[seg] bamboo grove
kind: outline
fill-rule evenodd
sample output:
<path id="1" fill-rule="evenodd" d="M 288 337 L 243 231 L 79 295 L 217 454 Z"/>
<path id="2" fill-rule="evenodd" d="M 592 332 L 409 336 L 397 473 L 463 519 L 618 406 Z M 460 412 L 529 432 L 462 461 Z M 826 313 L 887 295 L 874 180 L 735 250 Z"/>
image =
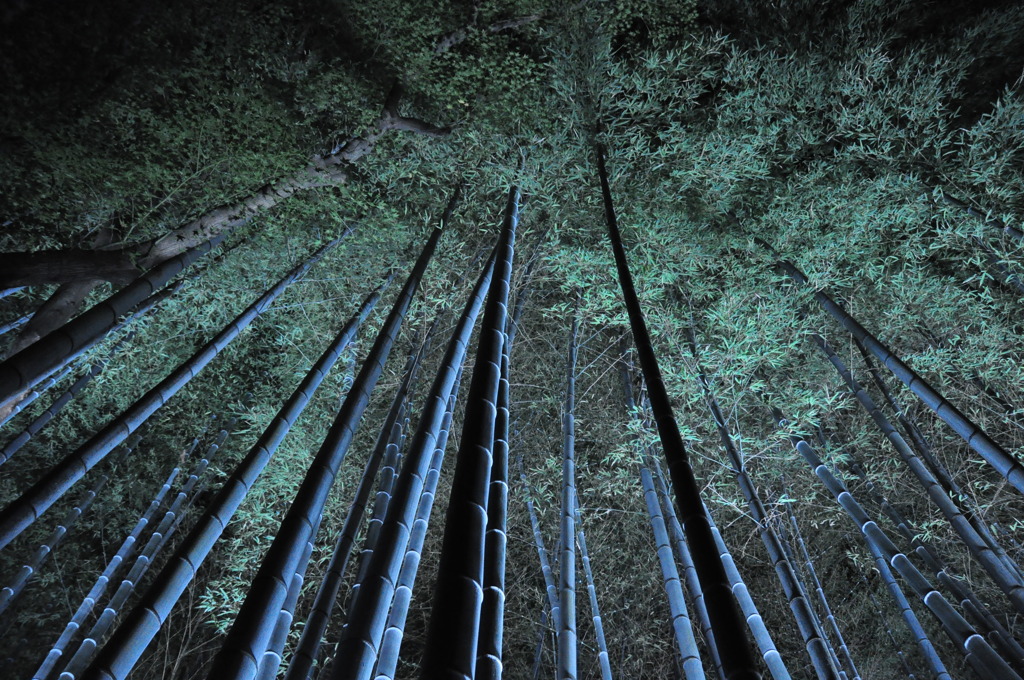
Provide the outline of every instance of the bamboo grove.
<path id="1" fill-rule="evenodd" d="M 16 1 L 3 11 L 1 148 L 5 188 L 0 204 L 0 652 L 6 676 L 49 680 L 147 678 L 303 680 L 678 678 L 699 679 L 1024 678 L 1024 433 L 1020 319 L 1024 200 L 1024 12 L 1013 3 L 747 2 L 441 2 L 429 13 L 408 2 L 208 5 L 185 0 L 167 7 L 118 1 L 69 7 L 63 18 Z"/>

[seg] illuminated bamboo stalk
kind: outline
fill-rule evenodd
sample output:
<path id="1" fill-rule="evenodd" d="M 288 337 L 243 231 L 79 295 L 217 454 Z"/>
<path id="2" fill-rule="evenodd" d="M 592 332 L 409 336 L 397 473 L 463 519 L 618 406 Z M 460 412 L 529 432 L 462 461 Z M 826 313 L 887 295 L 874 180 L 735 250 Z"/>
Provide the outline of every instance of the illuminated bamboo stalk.
<path id="1" fill-rule="evenodd" d="M 326 502 L 364 412 L 400 330 L 417 289 L 442 233 L 443 228 L 434 228 L 378 334 L 338 414 L 313 460 L 263 560 L 244 601 L 227 635 L 208 672 L 210 680 L 249 680 L 255 676 L 259 660 L 267 649 L 274 626 L 287 594 L 287 584 L 300 566 L 303 549 Z M 454 196 L 449 208 L 454 209 Z"/>
<path id="2" fill-rule="evenodd" d="M 707 650 L 718 677 L 722 680 L 726 680 L 725 671 L 720 659 L 702 590 L 682 527 L 676 515 L 660 464 L 654 455 L 644 460 L 654 472 L 654 479 L 659 493 L 662 515 L 667 519 L 674 552 L 683 570 L 683 583 L 706 642 Z M 789 677 L 781 673 L 784 667 L 779 669 L 780 675 L 776 680 Z"/>
<path id="3" fill-rule="evenodd" d="M 561 552 L 559 562 L 559 620 L 557 657 L 558 677 L 562 680 L 575 680 L 577 676 L 577 665 L 578 645 L 576 627 L 576 576 L 575 529 L 576 490 L 575 481 L 575 435 L 574 412 L 578 322 L 574 315 L 571 326 L 567 364 L 566 390 L 562 418 L 563 441 L 561 518 L 560 525 Z"/>
<path id="4" fill-rule="evenodd" d="M 288 273 L 210 341 L 89 440 L 55 466 L 24 494 L 0 512 L 0 549 L 7 545 L 41 515 L 76 482 L 98 463 L 115 447 L 140 426 L 207 365 L 254 320 L 292 283 L 336 245 L 336 240 L 323 247 Z"/>
<path id="5" fill-rule="evenodd" d="M 22 411 L 34 402 L 38 397 L 55 385 L 60 382 L 73 371 L 75 367 L 73 362 L 68 362 L 67 364 L 35 385 L 35 386 L 22 396 L 18 402 L 12 406 L 6 416 L 0 419 L 0 427 L 5 425 Z"/>
<path id="6" fill-rule="evenodd" d="M 933 546 L 919 537 L 909 522 L 877 489 L 867 476 L 862 466 L 857 463 L 850 467 L 864 483 L 871 497 L 894 524 L 907 543 L 911 545 L 913 551 L 935 575 L 937 580 L 960 602 L 961 606 L 975 621 L 983 629 L 988 629 L 990 641 L 1002 648 L 1005 655 L 1020 671 L 1024 665 L 1024 649 L 989 610 L 966 583 L 960 580 L 940 556 Z"/>
<path id="7" fill-rule="evenodd" d="M 148 645 L 156 635 L 242 502 L 313 395 L 376 304 L 386 282 L 366 298 L 360 308 L 346 323 L 307 373 L 291 396 L 286 401 L 255 444 L 233 471 L 209 506 L 143 597 L 121 625 L 84 675 L 89 680 L 123 680 L 130 672 Z"/>
<path id="8" fill-rule="evenodd" d="M 860 680 L 860 676 L 827 598 L 817 574 L 814 564 L 801 532 L 790 503 L 785 503 L 794 537 L 803 557 L 806 568 L 826 616 L 848 669 L 854 680 Z"/>
<path id="9" fill-rule="evenodd" d="M 725 566 L 726 572 L 739 607 L 746 619 L 755 643 L 770 673 L 775 680 L 790 680 L 791 677 L 764 621 L 750 593 L 720 532 L 715 524 L 710 512 L 706 510 L 717 548 Z"/>
<path id="10" fill-rule="evenodd" d="M 404 411 L 413 378 L 423 352 L 422 348 L 410 356 L 404 371 L 403 378 L 388 411 L 375 444 L 367 461 L 353 500 L 350 505 L 341 530 L 336 538 L 330 561 L 316 593 L 313 604 L 285 674 L 285 680 L 306 680 L 314 665 L 334 608 L 353 548 L 363 522 L 368 502 L 378 470 L 388 450 L 392 447 L 395 429 Z"/>
<path id="11" fill-rule="evenodd" d="M 346 626 L 337 647 L 330 677 L 337 679 L 358 678 L 362 680 L 370 678 L 395 594 L 395 585 L 400 575 L 402 558 L 406 553 L 420 500 L 452 392 L 466 356 L 466 351 L 493 272 L 493 259 L 485 267 L 467 302 L 452 334 L 427 398 L 403 465 L 374 553 L 369 562 L 367 573 L 357 598 L 350 603 Z"/>
<path id="12" fill-rule="evenodd" d="M 696 340 L 692 329 L 687 329 L 687 340 L 694 361 L 696 380 L 704 395 L 706 404 L 711 415 L 739 486 L 754 520 L 802 638 L 806 651 L 819 680 L 834 680 L 839 677 L 840 671 L 833 659 L 809 602 L 805 597 L 797 576 L 776 533 L 771 525 L 756 488 L 746 471 L 741 453 L 737 450 L 726 422 L 700 361 Z"/>
<path id="13" fill-rule="evenodd" d="M 942 680 L 950 680 L 950 676 L 933 645 L 910 606 L 901 588 L 893 575 L 888 562 L 876 543 L 865 540 L 880 575 L 901 612 L 904 620 L 929 668 L 932 677 Z M 795 435 L 790 435 L 789 439 L 794 448 L 807 462 L 812 470 L 860 528 L 862 524 L 851 511 L 856 512 L 855 502 L 840 481 L 836 479 L 805 440 Z M 781 428 L 786 422 L 781 413 L 773 409 L 776 421 Z"/>
<path id="14" fill-rule="evenodd" d="M 914 670 L 911 666 L 889 623 L 888 617 L 886 617 L 877 599 L 870 590 L 870 585 L 863 573 L 858 571 L 869 598 L 879 618 L 878 620 L 883 622 L 887 636 L 904 672 L 909 680 L 915 680 L 916 678 Z"/>
<path id="15" fill-rule="evenodd" d="M 6 444 L 0 452 L 0 466 L 5 463 L 37 434 L 99 374 L 103 371 L 115 354 L 135 336 L 132 330 L 116 343 L 105 357 L 99 359 L 92 364 L 87 372 L 76 380 L 69 388 L 50 404 L 44 412 L 38 416 L 19 434 Z"/>
<path id="16" fill-rule="evenodd" d="M 820 306 L 845 328 L 852 336 L 858 340 L 887 368 L 960 436 L 977 453 L 1019 492 L 1024 493 L 1024 468 L 1016 458 L 992 439 L 978 426 L 968 418 L 865 328 L 830 297 L 821 291 L 816 291 L 813 296 Z M 807 278 L 790 262 L 780 259 L 776 265 L 801 286 L 809 285 Z M 769 245 L 761 241 L 759 242 L 771 250 Z"/>
<path id="17" fill-rule="evenodd" d="M 301 591 L 305 575 L 305 569 L 301 568 L 295 571 L 289 584 L 287 595 L 283 604 L 267 649 L 260 661 L 256 676 L 257 680 L 272 680 L 276 678 L 284 650 L 294 617 L 294 613 Z M 303 568 L 309 561 L 314 547 L 315 538 L 322 520 L 322 515 L 316 522 L 304 549 L 300 563 Z"/>
<path id="18" fill-rule="evenodd" d="M 650 470 L 654 457 L 651 447 L 645 447 L 639 468 L 641 484 L 655 539 L 655 543 L 680 658 L 680 665 L 687 680 L 703 680 L 705 676 L 683 592 L 683 586 L 673 552 L 675 546 L 669 536 L 668 524 L 678 527 L 678 521 L 674 515 L 666 516 Z M 688 579 L 686 586 L 704 634 L 713 636 L 694 569 L 684 539 L 678 547 L 678 552 L 686 554 L 686 560 L 679 556 L 685 567 Z M 628 362 L 628 346 L 623 340 L 620 344 L 620 381 L 627 412 L 643 424 L 643 419 L 633 396 L 633 373 Z M 722 671 L 711 636 L 708 647 L 720 677 Z M 677 536 L 682 537 L 682 531 L 679 527 Z M 668 493 L 665 487 L 663 494 L 667 499 Z M 659 484 L 663 484 L 663 480 L 659 478 Z"/>
<path id="19" fill-rule="evenodd" d="M 34 386 L 39 380 L 86 346 L 102 338 L 119 319 L 224 240 L 225 233 L 156 266 L 106 299 L 80 314 L 67 323 L 0 363 L 0 407 L 10 404 L 24 391 Z"/>
<path id="20" fill-rule="evenodd" d="M 914 453 L 865 391 L 829 344 L 817 334 L 810 335 L 826 355 L 853 394 L 913 473 L 932 501 L 938 508 L 976 560 L 1006 595 L 1015 609 L 1024 615 L 1024 584 L 1007 566 L 978 534 L 929 470 Z"/>
<path id="21" fill-rule="evenodd" d="M 717 549 L 698 486 L 674 416 L 631 276 L 615 215 L 605 163 L 605 150 L 600 145 L 596 150 L 598 172 L 602 190 L 606 220 L 617 272 L 653 413 L 675 493 L 682 524 L 693 549 L 694 564 L 705 598 L 719 656 L 728 680 L 757 680 L 761 677 L 751 651 L 720 553 Z"/>
<path id="22" fill-rule="evenodd" d="M 586 578 L 588 594 L 595 631 L 595 635 L 602 680 L 612 680 L 612 672 L 610 664 L 610 659 L 597 597 L 595 583 L 592 571 L 590 557 L 587 547 L 579 509 L 578 498 L 575 511 L 577 530 L 577 539 L 582 567 Z M 691 680 L 697 680 L 696 676 Z M 703 673 L 699 677 L 703 677 Z"/>
<path id="23" fill-rule="evenodd" d="M 493 440 L 491 473 L 488 487 L 487 524 L 485 534 L 484 576 L 483 585 L 484 591 L 478 636 L 478 647 L 474 680 L 500 680 L 502 673 L 502 652 L 504 623 L 507 528 L 509 429 L 509 358 L 515 322 L 510 314 L 502 351 Z"/>
<path id="24" fill-rule="evenodd" d="M 910 419 L 892 394 L 879 372 L 867 350 L 860 341 L 855 340 L 855 344 L 860 352 L 873 380 L 909 438 L 909 442 L 915 449 L 946 492 L 962 505 L 965 517 L 978 534 L 1013 574 L 1020 580 L 1021 574 L 1019 566 L 1008 555 L 989 530 L 975 502 L 956 482 L 954 478 L 938 459 L 932 450 L 927 440 L 914 422 Z"/>
<path id="25" fill-rule="evenodd" d="M 71 680 L 82 675 L 95 655 L 100 643 L 110 630 L 121 610 L 137 589 L 142 579 L 176 532 L 202 488 L 201 484 L 210 460 L 230 434 L 238 419 L 234 419 L 219 434 L 217 438 L 207 449 L 203 457 L 196 463 L 189 476 L 149 538 L 145 546 L 92 627 L 88 632 L 75 653 L 59 676 L 59 680 Z"/>
<path id="26" fill-rule="evenodd" d="M 681 666 L 686 680 L 702 680 L 705 676 L 687 610 L 681 582 L 670 544 L 668 532 L 652 477 L 647 465 L 641 465 L 640 470 L 640 477 L 653 532 L 671 617 L 671 621 L 677 644 Z"/>
<path id="27" fill-rule="evenodd" d="M 3 335 L 18 328 L 28 321 L 32 316 L 32 312 L 4 324 L 0 325 L 0 335 Z"/>
<path id="28" fill-rule="evenodd" d="M 434 499 L 448 440 L 461 377 L 461 370 L 450 397 L 424 484 L 411 530 L 408 547 L 404 556 L 395 589 L 394 600 L 387 619 L 385 631 L 381 641 L 374 674 L 376 680 L 393 680 L 396 673 L 405 626 L 411 602 Z"/>
<path id="29" fill-rule="evenodd" d="M 477 655 L 484 580 L 489 487 L 492 470 L 500 379 L 519 205 L 519 189 L 513 186 L 509 191 L 495 257 L 494 274 L 491 280 L 481 326 L 475 365 L 467 398 L 462 436 L 456 459 L 451 492 L 446 517 L 434 601 L 426 638 L 426 647 L 420 671 L 422 677 L 428 680 L 441 677 L 463 677 L 472 680 Z"/>
<path id="30" fill-rule="evenodd" d="M 33 680 L 45 680 L 58 665 L 75 636 L 106 592 L 108 585 L 117 579 L 127 562 L 134 554 L 143 531 L 149 526 L 163 502 L 180 470 L 176 466 L 154 497 L 150 504 L 95 582 L 33 676 Z M 198 444 L 198 440 L 194 440 L 193 449 Z"/>
<path id="31" fill-rule="evenodd" d="M 8 611 L 15 603 L 32 577 L 38 572 L 55 550 L 65 539 L 80 517 L 87 512 L 97 496 L 109 481 L 109 472 L 99 477 L 91 488 L 85 491 L 57 526 L 46 541 L 38 547 L 30 560 L 24 564 L 11 582 L 0 591 L 0 628 L 5 629 L 9 626 L 13 612 Z M 142 437 L 137 436 L 130 439 L 119 448 L 114 460 L 115 465 L 129 455 Z"/>
<path id="32" fill-rule="evenodd" d="M 558 627 L 558 594 L 557 587 L 550 562 L 533 499 L 534 493 L 526 475 L 521 455 L 518 459 L 520 471 L 520 477 L 524 486 L 527 507 L 530 518 L 532 531 L 541 567 L 542 576 L 544 580 L 549 609 L 552 613 L 550 621 L 556 631 Z"/>

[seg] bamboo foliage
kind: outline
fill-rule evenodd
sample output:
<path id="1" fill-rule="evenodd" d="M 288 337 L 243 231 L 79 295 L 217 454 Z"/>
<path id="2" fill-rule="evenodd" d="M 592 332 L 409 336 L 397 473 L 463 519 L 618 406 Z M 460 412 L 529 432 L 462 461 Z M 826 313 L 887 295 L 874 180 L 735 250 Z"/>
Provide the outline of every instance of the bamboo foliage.
<path id="1" fill-rule="evenodd" d="M 600 145 L 596 150 L 598 172 L 602 190 L 606 220 L 617 271 L 644 379 L 647 385 L 653 413 L 672 480 L 682 524 L 693 549 L 695 569 L 700 580 L 725 677 L 731 680 L 744 680 L 761 678 L 748 646 L 720 553 L 716 548 L 714 538 L 671 406 L 631 277 L 616 219 L 605 163 L 605 150 Z"/>
<path id="2" fill-rule="evenodd" d="M 369 295 L 355 314 L 349 319 L 308 372 L 251 449 L 233 471 L 188 536 L 169 561 L 140 602 L 131 612 L 83 676 L 87 678 L 122 679 L 126 677 L 169 616 L 173 608 L 214 546 L 240 505 L 315 392 L 379 300 L 383 284 Z"/>
<path id="3" fill-rule="evenodd" d="M 371 677 L 373 666 L 387 623 L 388 612 L 395 596 L 395 585 L 400 574 L 402 556 L 407 550 L 420 499 L 455 384 L 465 357 L 471 334 L 492 277 L 494 260 L 492 258 L 484 268 L 470 295 L 454 329 L 422 411 L 380 533 L 377 546 L 370 560 L 358 597 L 349 606 L 347 625 L 338 644 L 333 662 L 331 678 L 358 678 L 362 680 Z"/>
<path id="4" fill-rule="evenodd" d="M 991 438 L 897 356 L 824 292 L 816 291 L 813 296 L 817 303 L 837 321 L 873 355 L 945 422 L 978 454 L 1019 492 L 1024 493 L 1024 467 L 1007 451 Z M 776 265 L 799 285 L 808 285 L 808 280 L 792 263 L 780 259 Z M 763 244 L 771 251 L 771 247 Z"/>
<path id="5" fill-rule="evenodd" d="M 38 383 L 41 378 L 87 345 L 101 338 L 123 316 L 224 240 L 227 234 L 222 234 L 181 254 L 167 260 L 149 270 L 114 294 L 41 339 L 0 363 L 0 408 L 11 404 L 20 393 Z"/>
<path id="6" fill-rule="evenodd" d="M 300 565 L 303 549 L 320 515 L 370 398 L 397 337 L 416 291 L 443 231 L 441 227 L 433 229 L 361 368 L 339 412 L 311 464 L 279 528 L 229 632 L 209 671 L 208 677 L 214 680 L 253 678 L 259 661 L 267 649 L 276 619 L 287 596 L 287 584 L 296 572 L 306 568 Z M 450 214 L 458 197 L 456 192 L 445 214 Z"/>
<path id="7" fill-rule="evenodd" d="M 289 272 L 270 289 L 248 307 L 218 334 L 121 414 L 75 451 L 67 456 L 17 499 L 0 512 L 0 549 L 7 545 L 41 515 L 76 482 L 105 457 L 108 453 L 141 425 L 205 367 L 288 287 L 336 245 L 337 240 L 324 246 Z"/>
<path id="8" fill-rule="evenodd" d="M 109 472 L 100 476 L 90 489 L 85 491 L 55 528 L 47 540 L 39 546 L 29 561 L 23 565 L 13 580 L 0 591 L 0 626 L 7 628 L 11 622 L 9 610 L 15 603 L 32 577 L 38 572 L 55 550 L 66 538 L 69 532 L 84 513 L 88 511 L 97 496 L 109 481 Z M 120 446 L 115 456 L 113 467 L 125 459 L 139 443 L 141 436 L 134 436 Z"/>
<path id="9" fill-rule="evenodd" d="M 738 484 L 760 534 L 804 642 L 807 653 L 820 680 L 838 679 L 840 672 L 833 659 L 813 612 L 779 538 L 769 522 L 769 518 L 753 482 L 746 471 L 741 454 L 736 448 L 726 422 L 713 391 L 702 367 L 693 330 L 687 329 L 687 338 L 696 369 L 696 380 L 704 395 L 706 404 L 711 414 Z"/>
<path id="10" fill-rule="evenodd" d="M 519 204 L 519 189 L 513 186 L 508 193 L 501 233 L 496 250 L 494 271 L 482 321 L 476 361 L 468 395 L 462 436 L 457 455 L 440 558 L 434 601 L 421 673 L 424 678 L 448 676 L 472 678 L 476 661 L 482 604 L 489 487 L 493 462 L 498 397 Z"/>
<path id="11" fill-rule="evenodd" d="M 828 343 L 818 335 L 812 334 L 812 338 L 822 350 L 858 401 L 869 414 L 878 428 L 887 438 L 924 488 L 929 497 L 938 508 L 973 556 L 1005 594 L 1018 612 L 1024 613 L 1024 583 L 990 547 L 967 520 L 934 476 L 913 452 L 866 392 L 852 375 L 846 366 Z"/>

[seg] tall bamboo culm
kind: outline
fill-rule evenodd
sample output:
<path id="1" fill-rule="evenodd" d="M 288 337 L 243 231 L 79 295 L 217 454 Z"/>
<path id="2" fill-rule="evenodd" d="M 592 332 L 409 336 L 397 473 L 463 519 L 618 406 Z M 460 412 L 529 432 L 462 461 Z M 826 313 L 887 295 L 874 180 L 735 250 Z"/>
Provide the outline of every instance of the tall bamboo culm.
<path id="1" fill-rule="evenodd" d="M 126 618 L 83 675 L 90 680 L 122 680 L 129 674 L 148 645 L 156 635 L 244 499 L 315 392 L 379 300 L 383 284 L 370 294 L 356 313 L 346 323 L 307 373 L 254 445 L 235 468 L 197 523 L 137 605 Z"/>
<path id="2" fill-rule="evenodd" d="M 689 462 L 660 371 L 629 269 L 615 214 L 605 162 L 605 148 L 599 144 L 595 150 L 609 237 L 643 376 L 648 388 L 654 418 L 672 480 L 682 524 L 686 527 L 686 537 L 691 543 L 695 567 L 701 585 L 725 676 L 729 680 L 759 680 L 761 676 L 749 647 L 748 640 L 729 583 L 701 498 L 700 490 Z"/>

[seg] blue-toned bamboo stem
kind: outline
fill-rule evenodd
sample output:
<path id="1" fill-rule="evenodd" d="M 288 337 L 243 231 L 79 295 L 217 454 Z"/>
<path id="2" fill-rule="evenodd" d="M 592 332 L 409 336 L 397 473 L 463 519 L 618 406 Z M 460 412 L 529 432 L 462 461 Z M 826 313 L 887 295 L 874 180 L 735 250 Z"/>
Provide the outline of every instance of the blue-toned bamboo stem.
<path id="1" fill-rule="evenodd" d="M 795 514 L 792 510 L 790 503 L 785 503 L 793 533 L 804 560 L 805 566 L 836 640 L 846 666 L 854 680 L 860 680 L 860 676 L 822 586 L 816 571 L 808 549 L 798 526 Z"/>
<path id="2" fill-rule="evenodd" d="M 98 303 L 59 328 L 0 363 L 0 408 L 9 404 L 21 393 L 36 384 L 41 378 L 85 346 L 102 338 L 118 319 L 165 285 L 174 277 L 227 238 L 225 233 L 183 253 L 167 260 L 149 270 L 102 302 Z"/>
<path id="3" fill-rule="evenodd" d="M 23 395 L 20 400 L 11 407 L 6 415 L 0 421 L 0 427 L 6 424 L 32 403 L 45 392 L 68 376 L 75 369 L 74 362 L 70 362 L 41 381 Z"/>
<path id="4" fill-rule="evenodd" d="M 888 388 L 873 361 L 870 354 L 861 342 L 855 339 L 855 343 L 863 358 L 873 380 L 909 438 L 909 442 L 914 448 L 942 486 L 962 507 L 964 516 L 978 534 L 1008 568 L 1021 581 L 1021 570 L 1000 545 L 988 528 L 976 503 L 957 483 L 953 477 L 937 458 L 927 440 L 917 426 L 906 414 Z"/>
<path id="5" fill-rule="evenodd" d="M 477 654 L 483 591 L 489 484 L 491 477 L 502 351 L 504 344 L 516 229 L 518 221 L 519 189 L 513 186 L 509 191 L 478 343 L 476 361 L 467 400 L 463 430 L 454 470 L 451 494 L 447 511 L 433 606 L 427 632 L 425 653 L 420 670 L 422 678 L 457 677 L 473 678 Z"/>
<path id="6" fill-rule="evenodd" d="M 912 547 L 913 551 L 936 576 L 936 580 L 944 586 L 948 592 L 960 602 L 961 606 L 976 622 L 983 629 L 988 629 L 990 641 L 1002 648 L 1006 657 L 1021 671 L 1024 666 L 1024 649 L 989 610 L 966 583 L 962 582 L 949 567 L 930 543 L 924 541 L 912 527 L 910 523 L 877 489 L 867 476 L 862 466 L 855 464 L 851 467 L 864 483 L 871 497 L 893 523 L 906 542 Z"/>
<path id="7" fill-rule="evenodd" d="M 1019 492 L 1024 493 L 1024 466 L 1004 448 L 993 440 L 977 425 L 968 418 L 865 328 L 830 297 L 822 291 L 815 291 L 814 298 L 821 307 L 867 348 L 872 354 L 961 437 L 978 454 Z M 790 262 L 780 259 L 776 265 L 801 286 L 809 285 L 807 278 Z"/>
<path id="8" fill-rule="evenodd" d="M 364 467 L 360 482 L 341 529 L 337 536 L 329 563 L 316 593 L 313 604 L 285 674 L 285 680 L 307 680 L 313 667 L 337 600 L 351 554 L 363 522 L 368 502 L 378 470 L 392 442 L 397 422 L 406 408 L 407 398 L 416 369 L 423 354 L 422 347 L 419 352 L 414 353 L 405 367 L 404 375 L 384 421 L 374 447 Z"/>
<path id="9" fill-rule="evenodd" d="M 284 650 L 294 617 L 294 613 L 301 591 L 305 576 L 305 567 L 309 562 L 314 546 L 314 540 L 319 528 L 322 517 L 317 520 L 304 549 L 299 568 L 293 575 L 288 587 L 288 592 L 274 628 L 267 650 L 260 661 L 256 676 L 257 680 L 272 680 L 276 678 Z"/>
<path id="10" fill-rule="evenodd" d="M 563 445 L 562 452 L 562 493 L 560 515 L 560 531 L 561 549 L 559 563 L 559 620 L 557 657 L 558 677 L 562 680 L 576 680 L 578 672 L 578 644 L 576 626 L 576 579 L 575 522 L 576 495 L 575 476 L 575 376 L 577 353 L 578 320 L 575 315 L 572 320 L 569 342 L 565 399 L 562 416 Z"/>
<path id="11" fill-rule="evenodd" d="M 394 680 L 396 672 L 407 618 L 412 598 L 438 482 L 445 453 L 461 378 L 461 371 L 456 380 L 441 427 L 416 511 L 416 515 L 411 529 L 409 541 L 396 584 L 393 604 L 387 618 L 386 627 L 381 641 L 375 672 L 375 680 Z"/>
<path id="12" fill-rule="evenodd" d="M 628 265 L 615 214 L 605 162 L 605 149 L 599 145 L 595 151 L 610 242 L 643 376 L 647 386 L 653 414 L 672 481 L 682 523 L 693 549 L 694 565 L 702 587 L 719 655 L 727 680 L 759 680 L 761 675 L 750 649 L 740 614 L 735 600 L 701 500 L 701 494 L 676 422 Z"/>
<path id="13" fill-rule="evenodd" d="M 207 449 L 203 457 L 196 464 L 153 532 L 149 537 L 143 549 L 94 624 L 59 676 L 59 680 L 73 680 L 81 675 L 93 658 L 100 643 L 110 630 L 121 610 L 135 592 L 149 569 L 176 532 L 202 488 L 201 484 L 210 460 L 230 434 L 237 420 L 232 420 L 225 430 L 221 431 L 216 439 Z"/>
<path id="14" fill-rule="evenodd" d="M 533 499 L 534 493 L 526 475 L 521 456 L 518 459 L 520 470 L 520 477 L 523 483 L 527 507 L 531 522 L 531 526 L 539 559 L 549 607 L 551 613 L 550 622 L 554 629 L 558 630 L 558 594 L 557 587 L 547 551 Z"/>
<path id="15" fill-rule="evenodd" d="M 680 661 L 686 680 L 703 680 L 705 676 L 696 642 L 687 610 L 681 582 L 669 539 L 668 530 L 662 513 L 658 495 L 650 471 L 646 465 L 640 465 L 640 478 L 651 523 L 664 586 L 669 605 L 672 626 L 676 640 Z"/>
<path id="16" fill-rule="evenodd" d="M 3 335 L 18 328 L 27 322 L 32 316 L 31 312 L 4 324 L 0 325 L 0 335 Z M 4 297 L 1 294 L 0 297 Z"/>
<path id="17" fill-rule="evenodd" d="M 613 676 L 610 664 L 610 658 L 604 631 L 603 621 L 600 612 L 596 591 L 595 582 L 591 566 L 590 556 L 587 547 L 579 509 L 578 498 L 575 510 L 577 530 L 577 539 L 581 562 L 587 584 L 588 597 L 590 602 L 592 618 L 594 626 L 596 643 L 598 651 L 598 659 L 602 680 L 612 680 Z M 699 677 L 703 677 L 702 673 Z"/>
<path id="18" fill-rule="evenodd" d="M 485 538 L 484 589 L 479 628 L 475 680 L 500 680 L 503 668 L 502 662 L 505 595 L 505 580 L 507 537 L 507 527 L 509 432 L 509 379 L 511 340 L 510 329 L 516 327 L 513 318 L 509 314 L 502 353 L 492 454 L 493 458 L 488 489 L 488 512 Z"/>
<path id="19" fill-rule="evenodd" d="M 754 640 L 770 673 L 775 680 L 790 680 L 790 675 L 759 611 L 714 521 L 710 511 L 706 511 L 717 547 L 723 562 L 739 607 L 746 619 Z"/>
<path id="20" fill-rule="evenodd" d="M 125 346 L 134 336 L 134 330 L 119 340 L 111 349 L 108 355 L 94 362 L 86 373 L 77 379 L 70 387 L 48 406 L 46 410 L 38 416 L 19 434 L 6 444 L 0 452 L 0 466 L 5 463 L 37 434 L 98 375 L 103 371 L 113 356 Z"/>
<path id="21" fill-rule="evenodd" d="M 409 538 L 442 423 L 456 379 L 465 360 L 467 347 L 493 273 L 492 262 L 489 262 L 471 294 L 453 332 L 431 388 L 407 453 L 381 532 L 358 597 L 350 603 L 346 625 L 334 656 L 331 677 L 337 679 L 370 678 L 387 622 L 403 557 L 409 545 Z"/>
<path id="22" fill-rule="evenodd" d="M 82 677 L 91 679 L 124 680 L 169 616 L 174 606 L 196 574 L 238 508 L 315 392 L 379 300 L 383 284 L 366 298 L 359 309 L 347 322 L 313 365 L 250 450 L 227 479 L 217 495 L 135 608 L 130 613 Z"/>
<path id="23" fill-rule="evenodd" d="M 57 666 L 74 637 L 90 615 L 98 602 L 105 594 L 109 584 L 118 578 L 123 568 L 133 556 L 143 532 L 149 526 L 163 502 L 180 470 L 175 466 L 147 508 L 104 569 L 85 597 L 33 676 L 33 680 L 45 680 Z M 193 447 L 198 444 L 198 440 L 194 440 Z"/>
<path id="24" fill-rule="evenodd" d="M 347 454 L 353 437 L 400 330 L 417 289 L 442 233 L 443 228 L 433 228 L 415 264 L 379 332 L 338 414 L 313 460 L 264 558 L 245 599 L 208 673 L 209 680 L 240 680 L 254 678 L 258 664 L 267 648 L 274 625 L 287 595 L 287 583 L 299 567 L 303 549 L 320 514 Z"/>
<path id="25" fill-rule="evenodd" d="M 15 603 L 32 577 L 36 574 L 57 547 L 63 542 L 73 526 L 88 509 L 109 480 L 109 474 L 104 474 L 97 479 L 94 485 L 83 494 L 56 527 L 46 542 L 40 545 L 29 561 L 23 565 L 13 580 L 0 591 L 0 627 L 5 628 L 10 625 L 10 618 L 14 613 L 8 611 Z M 120 447 L 116 457 L 115 464 L 131 453 L 141 437 L 134 437 Z"/>
<path id="26" fill-rule="evenodd" d="M 769 518 L 753 482 L 746 471 L 742 456 L 736 447 L 729 429 L 700 361 L 695 335 L 692 329 L 687 329 L 687 340 L 696 370 L 696 380 L 704 395 L 706 404 L 712 416 L 724 450 L 730 462 L 739 487 L 755 522 L 804 643 L 806 651 L 819 680 L 837 680 L 840 672 L 809 603 L 779 538 L 769 522 Z"/>
<path id="27" fill-rule="evenodd" d="M 76 482 L 98 463 L 116 446 L 140 426 L 207 365 L 256 318 L 292 283 L 336 245 L 335 241 L 323 247 L 292 270 L 244 311 L 214 338 L 83 445 L 66 457 L 21 496 L 0 512 L 0 548 L 4 547 L 40 516 Z"/>
<path id="28" fill-rule="evenodd" d="M 897 606 L 930 671 L 932 677 L 941 680 L 950 680 L 950 676 L 933 645 L 910 606 L 902 589 L 897 582 L 884 555 L 872 541 L 866 541 L 880 575 L 885 583 Z M 821 461 L 812 447 L 803 438 L 790 434 L 789 439 L 794 448 L 803 458 L 848 514 L 855 503 L 840 481 L 835 479 L 831 472 Z M 773 409 L 776 421 L 782 428 L 786 422 L 781 413 Z M 850 516 L 857 523 L 856 517 Z"/>
<path id="29" fill-rule="evenodd" d="M 721 680 L 726 680 L 725 671 L 718 655 L 718 648 L 715 644 L 714 637 L 702 590 L 682 527 L 676 515 L 664 476 L 656 456 L 651 456 L 644 461 L 654 472 L 654 480 L 659 493 L 662 515 L 668 522 L 674 552 L 682 569 L 685 589 L 694 608 L 694 612 L 705 640 L 706 646 L 717 676 Z M 780 677 L 787 678 L 788 674 Z"/>
<path id="30" fill-rule="evenodd" d="M 935 477 L 914 453 L 865 391 L 829 344 L 817 334 L 811 334 L 812 338 L 827 356 L 850 390 L 897 452 L 968 549 L 970 553 L 1005 594 L 1014 608 L 1024 615 L 1024 584 L 1018 577 L 989 546 L 966 519 Z"/>

